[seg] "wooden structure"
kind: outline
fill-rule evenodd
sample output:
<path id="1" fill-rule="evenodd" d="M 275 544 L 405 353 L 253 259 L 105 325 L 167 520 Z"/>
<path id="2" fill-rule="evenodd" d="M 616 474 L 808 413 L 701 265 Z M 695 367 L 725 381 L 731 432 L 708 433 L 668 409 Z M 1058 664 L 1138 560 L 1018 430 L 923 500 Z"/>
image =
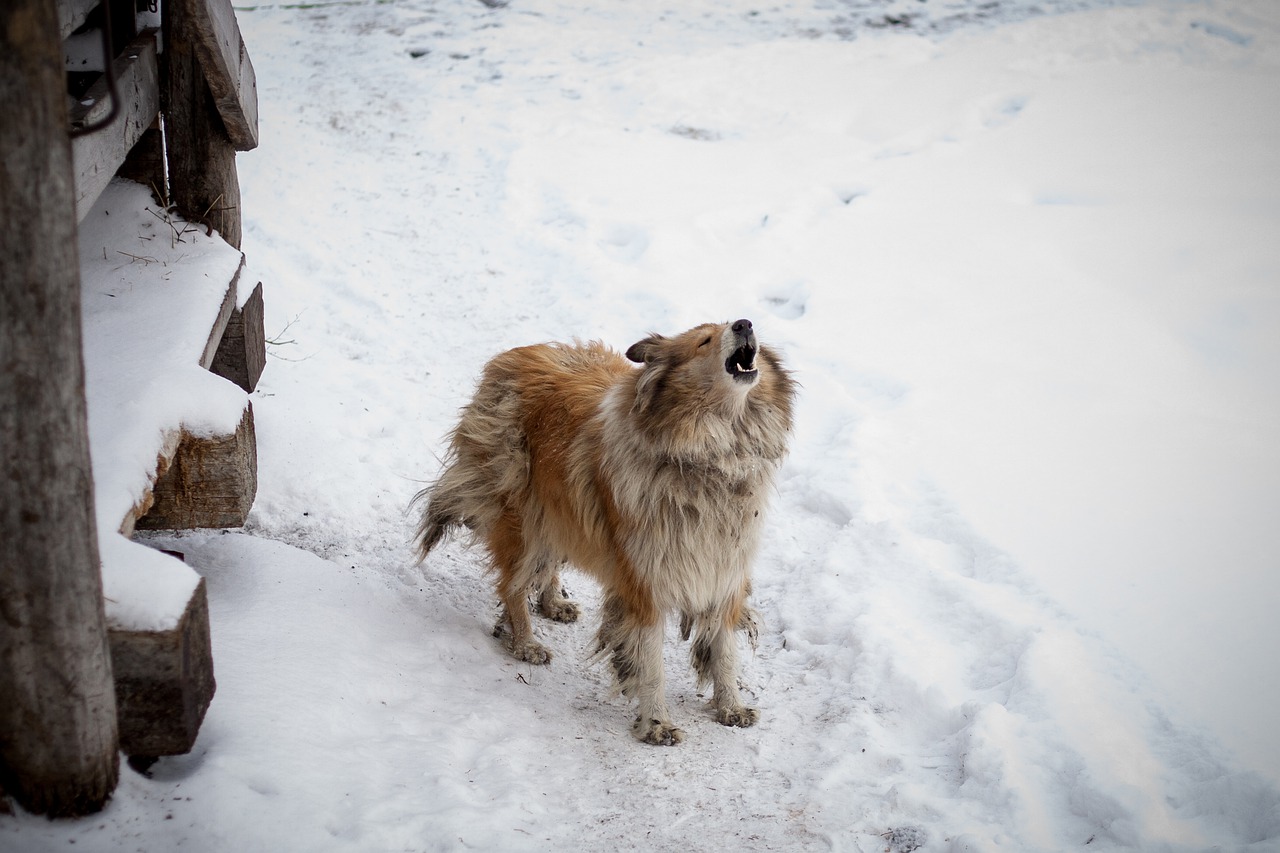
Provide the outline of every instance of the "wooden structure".
<path id="1" fill-rule="evenodd" d="M 118 750 L 143 759 L 189 751 L 214 691 L 207 598 L 202 579 L 172 630 L 131 630 L 110 624 L 104 610 L 86 429 L 76 228 L 117 173 L 146 185 L 181 218 L 206 225 L 238 250 L 241 238 L 240 197 L 234 152 L 257 146 L 256 82 L 229 0 L 162 0 L 159 27 L 139 29 L 136 0 L 6 0 L 0 7 L 0 97 L 9 112 L 0 131 L 0 375 L 0 536 L 6 544 L 0 596 L 0 788 L 29 810 L 54 815 L 86 813 L 100 807 L 115 785 Z M 252 409 L 247 404 L 239 427 L 231 436 L 197 437 L 178 429 L 167 437 L 148 480 L 154 484 L 118 524 L 124 536 L 139 528 L 241 526 L 257 491 Z M 265 362 L 261 285 L 239 300 L 238 272 L 211 327 L 201 365 L 252 392 Z M 63 63 L 63 39 L 94 29 L 103 35 L 106 71 L 72 92 Z"/>
<path id="2" fill-rule="evenodd" d="M 0 536 L 4 562 L 0 569 L 0 785 L 27 809 L 52 816 L 79 814 L 99 808 L 115 788 L 118 771 L 116 712 L 106 637 L 90 468 L 81 338 L 79 281 L 70 148 L 65 126 L 65 88 L 56 18 L 46 0 L 8 0 L 0 9 L 0 102 L 7 106 L 0 130 Z"/>

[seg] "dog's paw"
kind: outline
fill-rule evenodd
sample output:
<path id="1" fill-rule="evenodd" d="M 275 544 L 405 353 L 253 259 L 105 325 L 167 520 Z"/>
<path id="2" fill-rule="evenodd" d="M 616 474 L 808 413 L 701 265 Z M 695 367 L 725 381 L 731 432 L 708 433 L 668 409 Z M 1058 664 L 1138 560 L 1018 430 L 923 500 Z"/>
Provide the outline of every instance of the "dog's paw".
<path id="1" fill-rule="evenodd" d="M 563 597 L 541 601 L 538 608 L 541 615 L 553 621 L 564 623 L 572 623 L 577 621 L 581 614 L 579 605 Z"/>
<path id="2" fill-rule="evenodd" d="M 716 708 L 715 717 L 716 721 L 722 725 L 736 727 L 751 727 L 759 721 L 759 713 L 756 709 L 745 707 Z"/>
<path id="3" fill-rule="evenodd" d="M 669 746 L 679 744 L 685 740 L 685 732 L 668 722 L 656 719 L 645 719 L 639 716 L 632 725 L 632 732 L 640 742 L 656 745 Z"/>
<path id="4" fill-rule="evenodd" d="M 530 639 L 520 643 L 513 643 L 508 646 L 512 654 L 517 659 L 531 664 L 542 665 L 549 664 L 552 658 L 551 652 L 543 645 L 535 640 Z"/>

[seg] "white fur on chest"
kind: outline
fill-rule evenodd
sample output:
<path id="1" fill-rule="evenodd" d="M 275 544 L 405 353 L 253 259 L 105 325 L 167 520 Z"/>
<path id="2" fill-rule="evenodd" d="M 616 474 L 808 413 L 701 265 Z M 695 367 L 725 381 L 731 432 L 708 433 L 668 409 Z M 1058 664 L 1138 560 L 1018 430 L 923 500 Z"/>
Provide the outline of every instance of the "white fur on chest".
<path id="1" fill-rule="evenodd" d="M 728 424 L 712 420 L 696 451 L 675 457 L 656 447 L 632 426 L 616 392 L 608 396 L 600 409 L 603 477 L 619 515 L 626 521 L 627 533 L 621 543 L 639 576 L 653 589 L 662 609 L 699 613 L 709 611 L 739 593 L 750 574 L 759 539 L 759 530 L 777 462 L 755 455 L 735 437 Z"/>

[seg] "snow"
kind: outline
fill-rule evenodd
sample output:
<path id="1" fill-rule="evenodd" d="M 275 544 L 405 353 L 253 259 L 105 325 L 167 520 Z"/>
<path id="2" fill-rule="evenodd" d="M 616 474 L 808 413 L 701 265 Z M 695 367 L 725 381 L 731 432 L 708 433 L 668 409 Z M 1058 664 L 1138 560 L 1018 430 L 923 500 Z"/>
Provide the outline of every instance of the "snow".
<path id="1" fill-rule="evenodd" d="M 167 630 L 177 626 L 200 576 L 180 561 L 126 539 L 119 533 L 123 520 L 149 489 L 157 458 L 166 447 L 172 452 L 181 429 L 198 436 L 234 434 L 247 402 L 244 391 L 201 368 L 200 361 L 228 287 L 241 263 L 242 255 L 216 235 L 164 212 L 145 187 L 118 179 L 111 182 L 79 227 L 86 381 L 95 506 L 108 624 L 128 631 Z"/>
<path id="2" fill-rule="evenodd" d="M 1272 725 L 1277 699 L 1280 424 L 1280 169 L 1280 7 L 1260 0 L 1109 3 L 823 2 L 685 4 L 403 1 L 246 7 L 238 15 L 258 80 L 263 147 L 240 157 L 249 281 L 264 281 L 271 360 L 254 397 L 261 489 L 246 530 L 151 537 L 150 544 L 180 551 L 207 582 L 218 690 L 192 754 L 159 761 L 148 779 L 126 769 L 113 802 L 96 818 L 53 824 L 24 816 L 0 822 L 3 849 L 486 850 L 1280 850 L 1280 738 Z M 406 502 L 437 471 L 446 433 L 486 359 L 504 346 L 597 337 L 621 349 L 648 333 L 743 316 L 784 353 L 803 385 L 793 453 L 783 469 L 755 578 L 765 629 L 742 674 L 760 725 L 733 731 L 711 721 L 678 642 L 668 641 L 668 694 L 687 743 L 660 750 L 630 740 L 628 703 L 609 696 L 606 668 L 587 666 L 599 597 L 587 579 L 566 578 L 587 613 L 581 624 L 536 626 L 557 656 L 548 669 L 514 662 L 489 635 L 496 611 L 482 555 L 454 541 L 415 567 Z"/>

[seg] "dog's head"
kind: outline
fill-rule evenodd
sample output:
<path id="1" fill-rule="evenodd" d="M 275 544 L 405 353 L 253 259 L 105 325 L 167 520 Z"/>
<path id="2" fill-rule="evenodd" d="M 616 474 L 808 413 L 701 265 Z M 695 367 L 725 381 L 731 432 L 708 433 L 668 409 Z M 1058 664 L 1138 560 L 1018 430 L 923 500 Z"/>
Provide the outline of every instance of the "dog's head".
<path id="1" fill-rule="evenodd" d="M 752 398 L 764 403 L 771 402 L 786 410 L 788 423 L 793 384 L 776 354 L 758 343 L 751 321 L 742 319 L 732 322 L 701 325 L 675 336 L 652 335 L 632 345 L 625 353 L 628 359 L 644 366 L 636 383 L 635 407 L 637 411 L 676 413 L 743 412 Z"/>

